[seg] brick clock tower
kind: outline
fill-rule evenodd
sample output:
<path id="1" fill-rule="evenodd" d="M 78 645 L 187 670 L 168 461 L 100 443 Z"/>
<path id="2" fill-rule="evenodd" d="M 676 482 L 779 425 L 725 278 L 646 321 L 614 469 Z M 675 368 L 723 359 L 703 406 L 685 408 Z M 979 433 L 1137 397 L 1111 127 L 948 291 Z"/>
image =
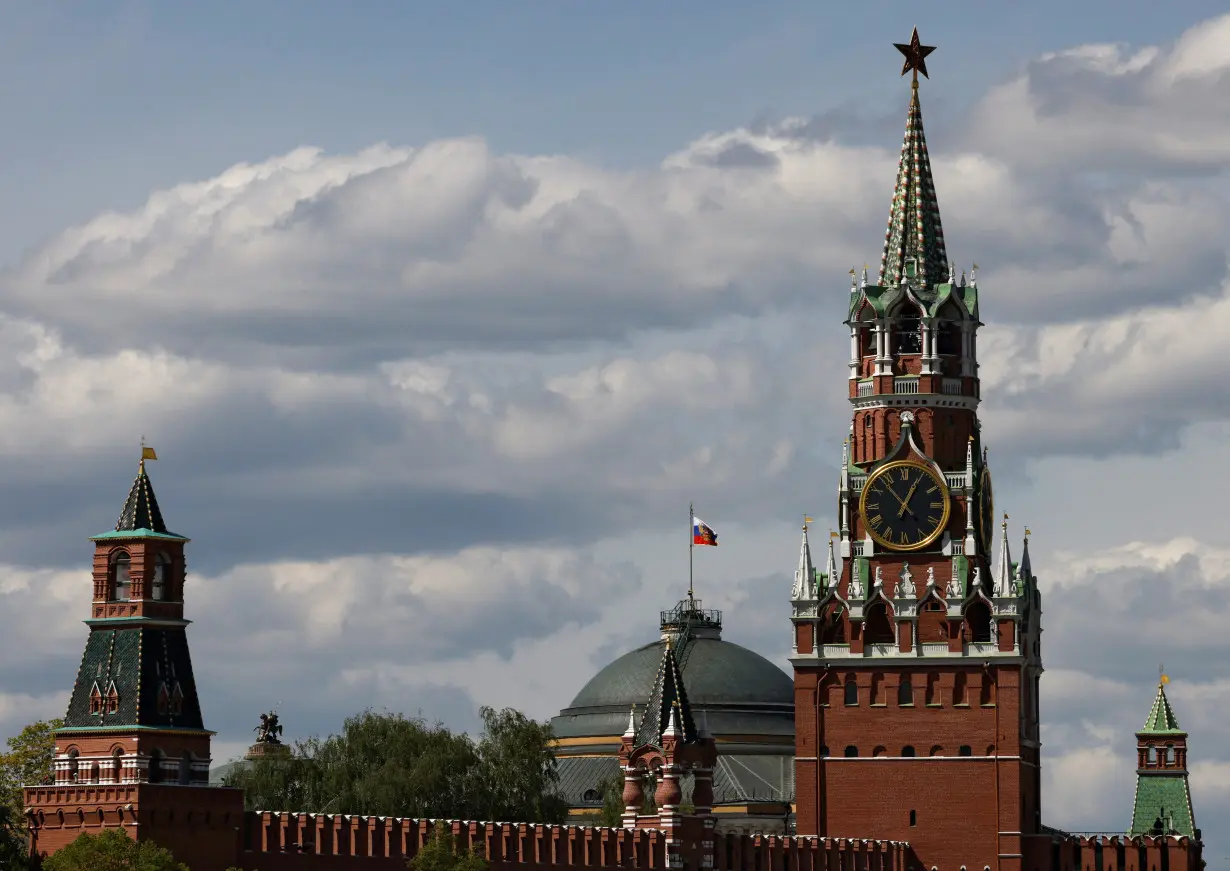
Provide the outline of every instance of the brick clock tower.
<path id="1" fill-rule="evenodd" d="M 62 728 L 55 735 L 54 784 L 26 787 L 25 800 L 33 854 L 51 854 L 87 831 L 119 827 L 138 840 L 154 840 L 203 871 L 224 869 L 233 862 L 244 805 L 241 790 L 208 786 L 211 735 L 204 727 L 185 630 L 189 623 L 184 617 L 185 537 L 167 530 L 144 463 L 155 457 L 151 449 L 143 447 L 143 458 L 115 529 L 94 537 L 93 596 L 85 648 Z"/>
<path id="2" fill-rule="evenodd" d="M 958 276 L 947 255 L 923 129 L 917 80 L 933 47 L 921 45 L 916 29 L 909 44 L 897 46 L 914 75 L 901 158 L 877 282 L 853 272 L 847 323 L 850 329 L 849 392 L 853 419 L 842 457 L 838 495 L 838 531 L 829 538 L 825 570 L 815 570 L 805 528 L 793 593 L 797 830 L 799 834 L 909 841 L 917 868 L 1032 869 L 1046 861 L 1049 839 L 1041 838 L 1039 753 L 1040 597 L 1029 564 L 1026 538 L 1019 565 L 1010 559 L 1006 515 L 997 530 L 990 473 L 977 412 L 980 395 L 977 356 L 979 301 L 976 271 Z"/>

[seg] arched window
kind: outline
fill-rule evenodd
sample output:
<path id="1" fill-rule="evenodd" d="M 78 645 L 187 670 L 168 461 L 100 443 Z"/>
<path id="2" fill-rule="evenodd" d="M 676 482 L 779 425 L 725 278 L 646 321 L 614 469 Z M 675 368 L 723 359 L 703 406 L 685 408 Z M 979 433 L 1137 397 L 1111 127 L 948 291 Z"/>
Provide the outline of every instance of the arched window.
<path id="1" fill-rule="evenodd" d="M 849 706 L 857 706 L 859 702 L 858 695 L 858 689 L 856 681 L 853 676 L 847 676 L 844 688 L 844 703 Z"/>
<path id="2" fill-rule="evenodd" d="M 966 609 L 965 618 L 967 635 L 974 643 L 987 643 L 991 641 L 990 623 L 991 619 L 990 610 L 983 601 L 974 601 Z"/>
<path id="3" fill-rule="evenodd" d="M 907 758 L 914 758 L 916 755 L 916 751 L 913 745 L 905 745 L 902 749 L 901 756 Z"/>
<path id="4" fill-rule="evenodd" d="M 818 754 L 819 758 L 827 758 L 829 755 L 829 749 L 827 745 L 823 745 L 818 749 Z"/>
<path id="5" fill-rule="evenodd" d="M 190 784 L 192 771 L 190 754 L 185 753 L 179 760 L 178 777 L 178 781 L 180 785 L 186 785 Z"/>
<path id="6" fill-rule="evenodd" d="M 68 751 L 68 778 L 70 782 L 77 782 L 79 777 L 79 751 L 75 748 Z"/>
<path id="7" fill-rule="evenodd" d="M 909 825 L 912 827 L 916 826 L 917 822 L 916 810 L 911 809 L 909 813 Z"/>
<path id="8" fill-rule="evenodd" d="M 1173 744 L 1168 744 L 1166 747 L 1166 751 L 1165 760 L 1166 764 L 1171 765 L 1175 764 L 1176 758 L 1175 748 Z"/>
<path id="9" fill-rule="evenodd" d="M 857 758 L 859 754 L 858 753 L 858 748 L 854 745 L 848 745 L 845 749 L 845 754 L 844 754 L 846 758 Z"/>
<path id="10" fill-rule="evenodd" d="M 1148 745 L 1147 750 L 1147 762 L 1150 764 L 1157 764 L 1157 751 L 1155 745 Z"/>
<path id="11" fill-rule="evenodd" d="M 939 681 L 937 673 L 930 673 L 927 677 L 925 700 L 926 705 L 940 705 L 939 690 Z"/>
<path id="12" fill-rule="evenodd" d="M 959 748 L 958 755 L 962 757 L 972 757 L 972 749 L 970 745 L 961 745 Z"/>
<path id="13" fill-rule="evenodd" d="M 111 579 L 112 583 L 111 598 L 115 601 L 126 601 L 130 600 L 131 584 L 130 574 L 131 560 L 129 554 L 121 550 L 112 557 Z"/>
<path id="14" fill-rule="evenodd" d="M 921 352 L 921 314 L 915 306 L 907 305 L 900 310 L 894 324 L 894 351 L 896 355 L 909 354 L 917 354 Z"/>
<path id="15" fill-rule="evenodd" d="M 153 577 L 151 587 L 151 596 L 153 600 L 161 601 L 166 599 L 170 572 L 170 559 L 167 555 L 159 553 L 155 557 Z"/>
<path id="16" fill-rule="evenodd" d="M 876 342 L 876 331 L 873 322 L 864 321 L 860 325 L 860 346 L 862 356 L 875 356 L 877 353 Z"/>
<path id="17" fill-rule="evenodd" d="M 91 763 L 90 770 L 90 783 L 96 784 L 100 782 L 100 767 L 99 762 L 95 761 Z"/>
<path id="18" fill-rule="evenodd" d="M 937 324 L 936 344 L 937 354 L 941 356 L 958 356 L 960 352 L 960 335 L 957 327 L 949 321 L 941 320 Z"/>
<path id="19" fill-rule="evenodd" d="M 821 644 L 838 644 L 846 642 L 845 624 L 841 607 L 833 604 L 829 609 L 825 619 L 821 624 Z"/>
<path id="20" fill-rule="evenodd" d="M 116 748 L 112 753 L 113 767 L 112 772 L 112 776 L 115 783 L 119 783 L 123 781 L 123 762 L 124 750 L 121 748 Z"/>
<path id="21" fill-rule="evenodd" d="M 896 640 L 894 626 L 886 603 L 879 601 L 871 605 L 866 612 L 864 628 L 864 644 L 893 644 Z"/>
<path id="22" fill-rule="evenodd" d="M 912 677 L 908 672 L 901 675 L 898 687 L 898 706 L 912 706 L 914 703 L 914 698 L 912 682 Z"/>
<path id="23" fill-rule="evenodd" d="M 943 756 L 943 750 L 942 746 L 938 745 L 933 745 L 930 750 L 929 756 L 934 757 L 939 757 Z"/>
<path id="24" fill-rule="evenodd" d="M 881 745 L 882 746 L 876 746 L 873 750 L 872 756 L 876 758 L 885 757 L 887 754 L 887 748 Z"/>

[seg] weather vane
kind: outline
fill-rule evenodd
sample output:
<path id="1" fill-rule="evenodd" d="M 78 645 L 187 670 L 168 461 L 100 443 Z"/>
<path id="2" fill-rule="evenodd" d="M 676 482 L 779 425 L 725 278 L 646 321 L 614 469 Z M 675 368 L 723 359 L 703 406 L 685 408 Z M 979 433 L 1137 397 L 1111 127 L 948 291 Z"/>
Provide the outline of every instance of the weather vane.
<path id="1" fill-rule="evenodd" d="M 904 59 L 901 75 L 903 76 L 908 72 L 913 72 L 912 86 L 917 87 L 919 72 L 925 77 L 929 78 L 925 60 L 928 55 L 935 50 L 935 46 L 928 46 L 922 45 L 918 34 L 917 27 L 914 27 L 909 44 L 895 44 L 896 48 L 904 55 Z"/>

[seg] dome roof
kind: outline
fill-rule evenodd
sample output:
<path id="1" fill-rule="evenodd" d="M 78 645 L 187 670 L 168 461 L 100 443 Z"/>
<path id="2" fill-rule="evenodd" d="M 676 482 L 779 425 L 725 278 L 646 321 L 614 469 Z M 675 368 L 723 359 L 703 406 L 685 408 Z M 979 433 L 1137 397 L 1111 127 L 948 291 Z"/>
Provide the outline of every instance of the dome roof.
<path id="1" fill-rule="evenodd" d="M 716 637 L 700 637 L 689 641 L 682 674 L 692 709 L 703 722 L 697 723 L 717 735 L 729 734 L 793 735 L 794 686 L 791 677 L 770 661 L 751 650 Z M 662 641 L 651 642 L 625 654 L 599 671 L 552 723 L 557 737 L 615 736 L 623 733 L 631 706 L 643 711 L 652 693 L 662 653 Z"/>

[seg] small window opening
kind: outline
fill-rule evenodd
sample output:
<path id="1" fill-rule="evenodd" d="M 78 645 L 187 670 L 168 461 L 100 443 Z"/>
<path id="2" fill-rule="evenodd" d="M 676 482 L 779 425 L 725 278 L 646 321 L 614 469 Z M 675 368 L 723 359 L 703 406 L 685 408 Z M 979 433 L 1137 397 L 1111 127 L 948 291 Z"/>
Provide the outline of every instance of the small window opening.
<path id="1" fill-rule="evenodd" d="M 958 755 L 962 757 L 968 757 L 972 756 L 972 749 L 970 745 L 961 745 L 959 748 Z"/>
<path id="2" fill-rule="evenodd" d="M 905 354 L 917 354 L 921 352 L 921 315 L 917 308 L 909 306 L 903 310 L 895 325 L 896 352 L 898 355 Z"/>
<path id="3" fill-rule="evenodd" d="M 167 596 L 167 589 L 169 570 L 169 558 L 163 554 L 158 554 L 155 560 L 153 578 L 151 588 L 151 598 L 158 601 L 166 600 Z"/>
<path id="4" fill-rule="evenodd" d="M 854 758 L 858 757 L 858 748 L 854 745 L 848 745 L 845 749 L 845 758 Z"/>
<path id="5" fill-rule="evenodd" d="M 130 576 L 131 558 L 127 552 L 121 551 L 113 558 L 113 583 L 112 598 L 116 601 L 129 601 L 131 592 L 131 580 Z"/>
<path id="6" fill-rule="evenodd" d="M 912 706 L 914 703 L 914 697 L 911 674 L 902 674 L 898 687 L 898 706 Z"/>
<path id="7" fill-rule="evenodd" d="M 902 749 L 902 757 L 909 758 L 914 758 L 916 755 L 916 751 L 913 745 L 905 745 Z"/>
<path id="8" fill-rule="evenodd" d="M 857 706 L 859 702 L 858 695 L 858 688 L 853 675 L 846 679 L 844 690 L 844 703 L 849 706 Z"/>
<path id="9" fill-rule="evenodd" d="M 916 810 L 911 809 L 909 812 L 909 825 L 914 828 L 917 824 L 917 815 Z"/>

